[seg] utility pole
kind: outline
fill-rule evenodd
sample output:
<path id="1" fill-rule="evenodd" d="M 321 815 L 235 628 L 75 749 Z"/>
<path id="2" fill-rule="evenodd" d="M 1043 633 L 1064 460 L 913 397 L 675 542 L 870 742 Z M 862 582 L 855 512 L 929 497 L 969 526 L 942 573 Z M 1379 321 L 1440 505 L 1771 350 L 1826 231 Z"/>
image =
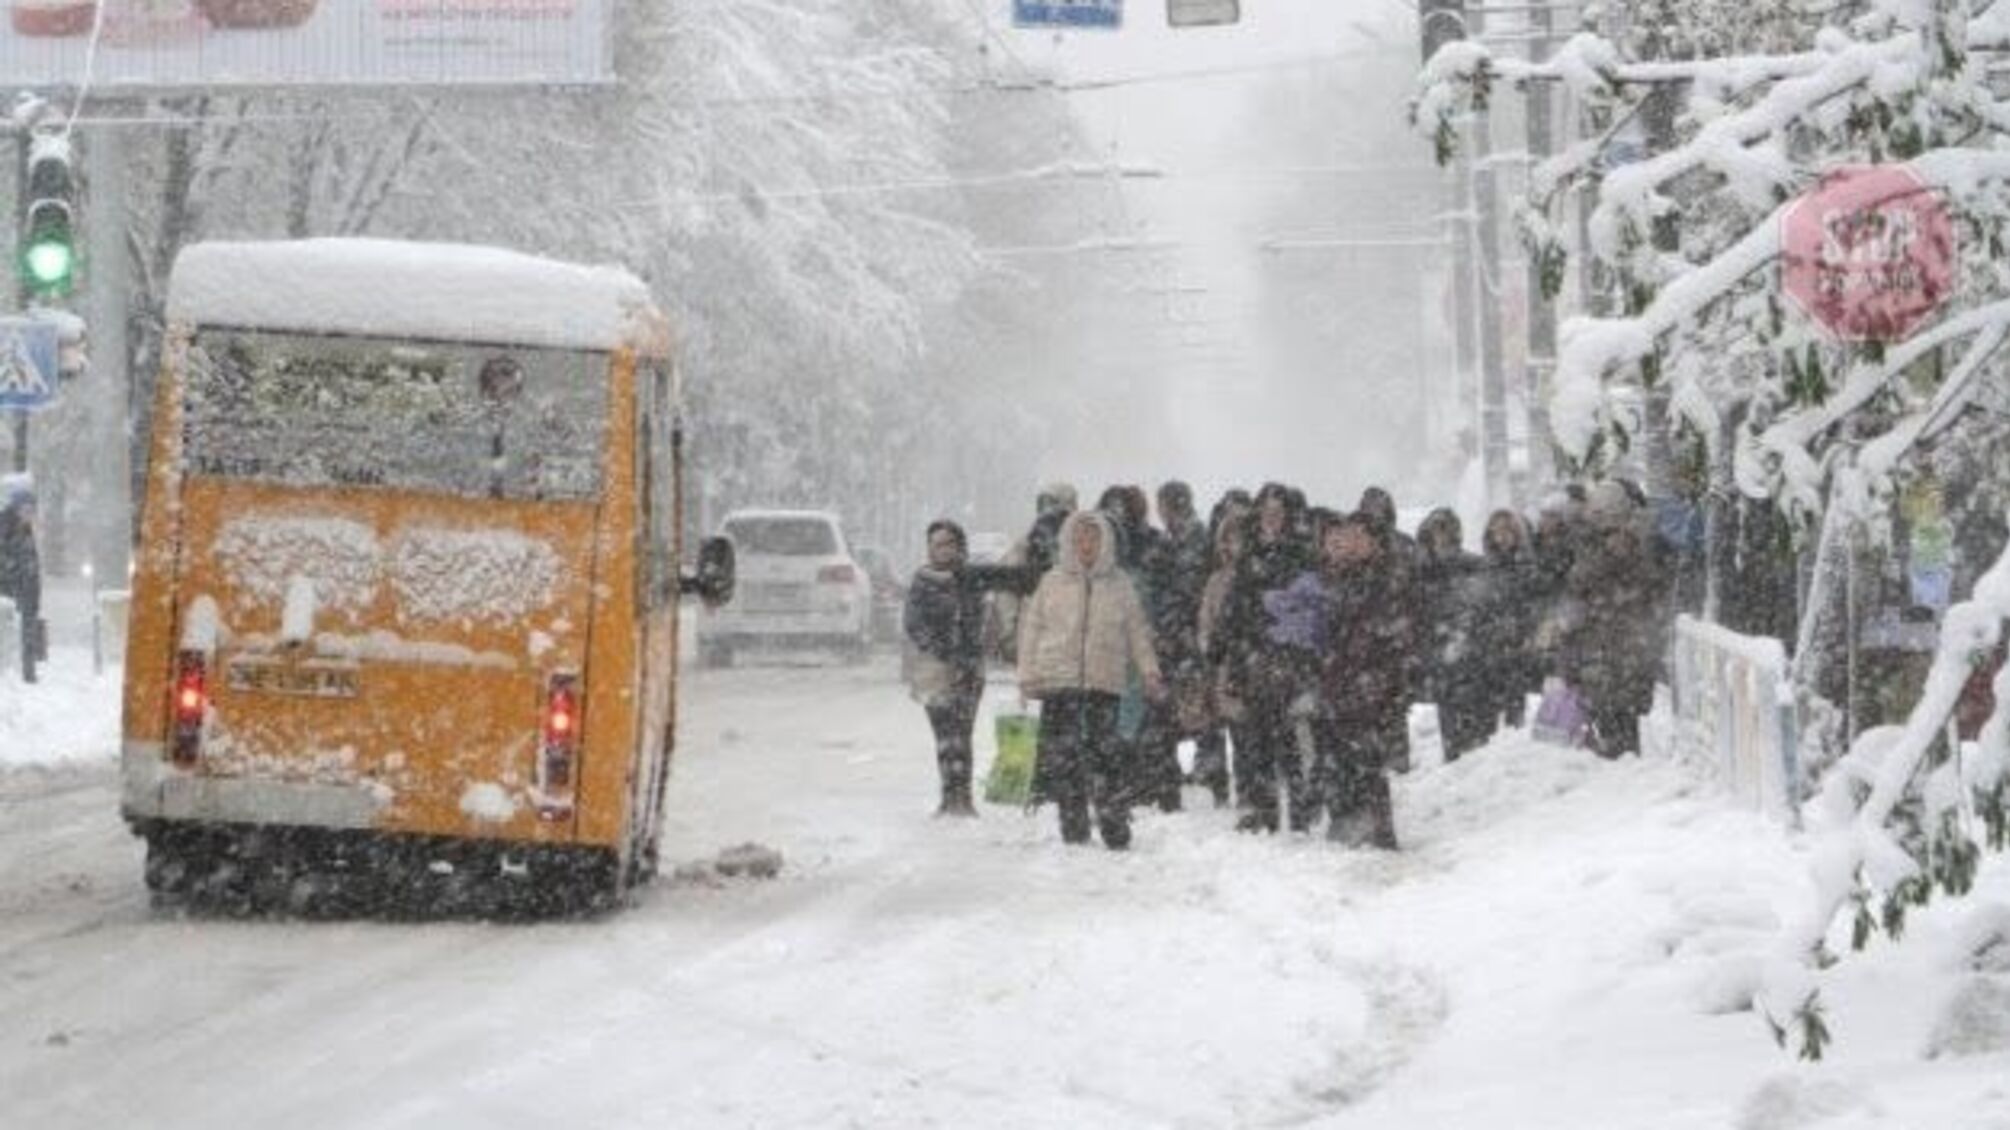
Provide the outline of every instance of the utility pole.
<path id="1" fill-rule="evenodd" d="M 30 128 L 15 129 L 15 206 L 16 259 L 24 250 L 19 241 L 25 238 L 29 200 L 29 158 L 32 142 Z M 11 469 L 18 474 L 28 472 L 29 442 L 29 416 L 25 411 L 15 412 L 11 422 L 12 440 Z M 9 269 L 7 273 L 12 285 L 9 310 L 18 312 L 26 309 L 27 287 L 19 269 Z"/>
<path id="2" fill-rule="evenodd" d="M 1462 402 L 1469 380 L 1478 376 L 1477 400 L 1481 454 L 1489 506 L 1505 500 L 1508 458 L 1499 301 L 1498 194 L 1491 158 L 1490 117 L 1483 108 L 1469 124 L 1467 137 L 1457 147 L 1449 182 L 1451 201 L 1447 211 L 1453 254 L 1456 359 Z M 1446 43 L 1465 39 L 1479 32 L 1480 12 L 1466 8 L 1465 0 L 1420 0 L 1419 17 L 1426 61 Z"/>
<path id="3" fill-rule="evenodd" d="M 97 586 L 122 590 L 127 584 L 131 542 L 126 522 L 104 520 L 103 516 L 136 513 L 131 488 L 128 401 L 131 386 L 132 256 L 126 245 L 128 200 L 126 140 L 132 136 L 128 127 L 107 125 L 94 130 L 83 151 L 87 210 L 93 217 L 83 235 L 86 286 L 82 306 L 91 337 L 90 368 L 82 379 L 84 403 L 77 408 L 90 414 L 90 433 L 104 444 L 102 457 L 92 462 L 90 486 L 98 517 L 89 525 L 89 550 Z M 110 117 L 129 116 L 115 111 Z"/>
<path id="4" fill-rule="evenodd" d="M 1555 303 L 1545 294 L 1542 257 L 1531 253 L 1527 266 L 1527 351 L 1524 392 L 1528 417 L 1528 442 L 1530 449 L 1530 486 L 1539 490 L 1552 478 L 1554 442 L 1548 404 L 1556 364 L 1557 327 Z M 1526 128 L 1530 171 L 1556 151 L 1551 84 L 1530 82 L 1527 87 Z M 1547 61 L 1555 47 L 1553 8 L 1540 2 L 1530 8 L 1530 60 L 1539 63 Z"/>
<path id="5" fill-rule="evenodd" d="M 1489 508 L 1508 501 L 1509 444 L 1501 318 L 1501 266 L 1498 179 L 1493 160 L 1490 111 L 1484 107 L 1474 116 L 1470 148 L 1473 155 L 1472 191 L 1477 214 L 1474 235 L 1480 267 L 1474 280 L 1481 289 L 1479 297 L 1481 450 Z M 1485 8 L 1475 8 L 1470 11 L 1471 31 L 1477 36 L 1484 34 Z"/>

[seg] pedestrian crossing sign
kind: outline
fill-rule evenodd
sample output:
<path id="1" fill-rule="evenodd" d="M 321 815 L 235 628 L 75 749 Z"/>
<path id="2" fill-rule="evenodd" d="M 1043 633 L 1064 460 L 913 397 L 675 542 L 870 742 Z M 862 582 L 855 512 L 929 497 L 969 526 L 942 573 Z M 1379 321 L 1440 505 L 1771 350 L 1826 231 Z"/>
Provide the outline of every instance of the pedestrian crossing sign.
<path id="1" fill-rule="evenodd" d="M 1022 28 L 1061 28 L 1117 29 L 1121 27 L 1123 0 L 1013 0 L 1013 18 L 1015 26 Z"/>
<path id="2" fill-rule="evenodd" d="M 56 400 L 59 372 L 59 330 L 53 323 L 31 318 L 0 318 L 0 411 L 36 411 L 50 406 Z"/>

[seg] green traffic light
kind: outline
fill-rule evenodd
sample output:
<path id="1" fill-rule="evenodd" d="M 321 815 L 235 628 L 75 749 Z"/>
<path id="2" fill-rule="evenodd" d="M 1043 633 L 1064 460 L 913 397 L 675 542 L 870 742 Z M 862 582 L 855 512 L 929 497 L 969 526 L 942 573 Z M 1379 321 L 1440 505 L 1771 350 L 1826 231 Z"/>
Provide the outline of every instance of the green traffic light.
<path id="1" fill-rule="evenodd" d="M 25 250 L 24 261 L 30 283 L 39 288 L 58 288 L 67 285 L 72 275 L 75 263 L 74 249 L 66 243 L 55 241 L 33 243 Z"/>

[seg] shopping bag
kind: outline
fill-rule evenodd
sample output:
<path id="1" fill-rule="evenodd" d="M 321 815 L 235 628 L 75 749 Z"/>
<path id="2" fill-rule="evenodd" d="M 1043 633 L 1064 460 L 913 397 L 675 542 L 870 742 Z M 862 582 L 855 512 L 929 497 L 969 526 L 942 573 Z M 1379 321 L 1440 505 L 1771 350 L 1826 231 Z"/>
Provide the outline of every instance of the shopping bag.
<path id="1" fill-rule="evenodd" d="M 1531 729 L 1532 736 L 1542 742 L 1570 747 L 1585 746 L 1589 727 L 1588 711 L 1580 690 L 1561 679 L 1553 676 L 1545 680 L 1542 698 Z"/>
<path id="2" fill-rule="evenodd" d="M 999 714 L 995 720 L 996 752 L 986 777 L 983 796 L 986 803 L 1024 807 L 1030 802 L 1037 759 L 1037 719 L 1022 713 Z"/>

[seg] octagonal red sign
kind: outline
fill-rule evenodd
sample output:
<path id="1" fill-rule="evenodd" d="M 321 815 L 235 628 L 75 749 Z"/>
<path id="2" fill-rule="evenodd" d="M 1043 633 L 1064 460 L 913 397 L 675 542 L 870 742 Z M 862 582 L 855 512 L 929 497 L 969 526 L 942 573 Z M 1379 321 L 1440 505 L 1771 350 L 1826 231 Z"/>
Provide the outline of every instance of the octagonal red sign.
<path id="1" fill-rule="evenodd" d="M 1906 165 L 1850 167 L 1833 172 L 1787 209 L 1782 218 L 1782 286 L 1806 314 L 1841 340 L 1853 342 L 1900 342 L 1929 320 L 1951 294 L 1956 276 L 1954 226 L 1938 194 Z"/>

